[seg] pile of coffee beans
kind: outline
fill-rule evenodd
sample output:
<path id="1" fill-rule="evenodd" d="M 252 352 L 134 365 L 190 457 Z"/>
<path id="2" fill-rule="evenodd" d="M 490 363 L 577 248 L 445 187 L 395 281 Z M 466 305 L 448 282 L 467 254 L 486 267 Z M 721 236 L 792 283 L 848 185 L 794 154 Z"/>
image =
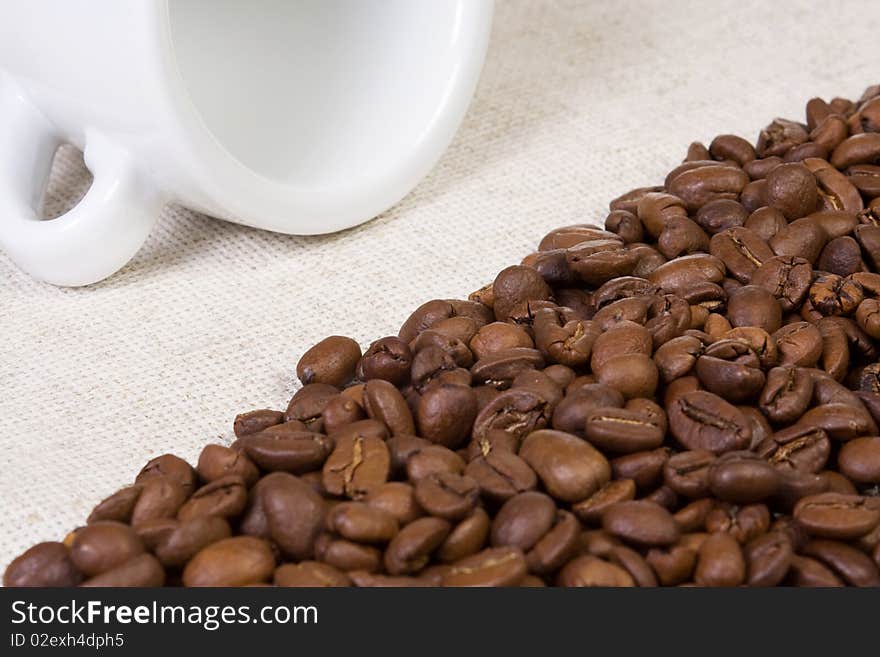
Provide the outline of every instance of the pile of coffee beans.
<path id="1" fill-rule="evenodd" d="M 172 454 L 152 459 L 129 485 L 99 503 L 86 522 L 59 542 L 40 543 L 19 556 L 5 571 L 6 586 L 160 586 L 658 586 L 879 586 L 880 577 L 880 85 L 857 101 L 812 99 L 803 122 L 776 119 L 752 142 L 722 134 L 706 146 L 695 142 L 661 185 L 633 190 L 611 202 L 604 229 L 579 224 L 553 230 L 521 264 L 508 267 L 466 300 L 432 300 L 416 309 L 396 334 L 374 341 L 365 352 L 350 337 L 330 336 L 303 354 L 296 371 L 303 385 L 284 411 L 255 410 L 234 418 L 235 443 L 206 445 L 194 467 Z"/>

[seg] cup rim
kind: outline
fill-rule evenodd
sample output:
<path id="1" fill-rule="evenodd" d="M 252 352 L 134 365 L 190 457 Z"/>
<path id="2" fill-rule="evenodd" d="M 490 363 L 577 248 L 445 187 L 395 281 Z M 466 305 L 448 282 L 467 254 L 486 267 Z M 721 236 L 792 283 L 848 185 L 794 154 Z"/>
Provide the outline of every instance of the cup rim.
<path id="1" fill-rule="evenodd" d="M 153 9 L 149 17 L 155 36 L 156 56 L 162 69 L 159 80 L 163 93 L 164 112 L 171 120 L 172 137 L 198 170 L 192 173 L 201 193 L 199 210 L 240 223 L 277 232 L 303 235 L 333 232 L 365 222 L 394 205 L 414 188 L 431 169 L 451 142 L 464 116 L 477 84 L 488 45 L 494 0 L 455 0 L 455 57 L 443 103 L 436 111 L 415 145 L 395 163 L 349 183 L 306 187 L 269 178 L 244 164 L 220 142 L 206 124 L 191 97 L 177 63 L 172 39 L 169 0 L 151 3 Z"/>

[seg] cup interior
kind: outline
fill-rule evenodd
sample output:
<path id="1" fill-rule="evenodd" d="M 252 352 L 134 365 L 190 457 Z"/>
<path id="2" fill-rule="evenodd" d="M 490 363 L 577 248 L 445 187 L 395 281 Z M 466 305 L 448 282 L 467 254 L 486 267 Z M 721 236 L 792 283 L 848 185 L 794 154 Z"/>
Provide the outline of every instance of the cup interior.
<path id="1" fill-rule="evenodd" d="M 260 176 L 279 183 L 331 189 L 338 184 L 354 184 L 396 164 L 428 135 L 451 89 L 461 58 L 456 53 L 461 4 L 446 0 L 168 0 L 169 17 L 174 57 L 190 99 L 207 128 L 228 153 Z"/>

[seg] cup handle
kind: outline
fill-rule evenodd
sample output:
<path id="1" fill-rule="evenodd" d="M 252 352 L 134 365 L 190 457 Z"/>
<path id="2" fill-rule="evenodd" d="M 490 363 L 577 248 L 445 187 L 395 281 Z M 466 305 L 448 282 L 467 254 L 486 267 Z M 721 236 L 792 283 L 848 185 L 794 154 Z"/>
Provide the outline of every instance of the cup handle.
<path id="1" fill-rule="evenodd" d="M 142 178 L 134 167 L 128 152 L 98 132 L 85 130 L 84 161 L 94 177 L 92 185 L 77 205 L 56 219 L 41 221 L 36 214 L 51 168 L 53 157 L 63 140 L 55 127 L 6 79 L 0 83 L 0 246 L 19 267 L 36 278 L 59 286 L 83 286 L 102 280 L 124 266 L 143 244 L 160 213 L 164 200 L 151 182 Z"/>

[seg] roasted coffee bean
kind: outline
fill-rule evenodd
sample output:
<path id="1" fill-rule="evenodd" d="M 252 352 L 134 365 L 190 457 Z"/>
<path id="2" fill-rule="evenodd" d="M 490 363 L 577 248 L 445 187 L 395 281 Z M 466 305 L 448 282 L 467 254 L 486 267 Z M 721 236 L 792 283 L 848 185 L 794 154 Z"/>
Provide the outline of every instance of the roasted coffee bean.
<path id="1" fill-rule="evenodd" d="M 788 366 L 772 368 L 767 374 L 766 384 L 761 393 L 759 403 L 761 411 L 773 422 L 780 424 L 790 424 L 799 418 L 807 409 L 811 402 L 813 390 L 813 379 L 805 369 Z"/>
<path id="2" fill-rule="evenodd" d="M 745 285 L 729 295 L 727 310 L 727 317 L 733 327 L 758 327 L 772 334 L 781 327 L 781 308 L 773 294 L 765 288 L 757 285 Z"/>
<path id="3" fill-rule="evenodd" d="M 454 562 L 476 553 L 484 547 L 490 532 L 490 520 L 488 515 L 483 509 L 478 507 L 468 516 L 460 521 L 452 530 L 437 551 L 437 558 L 446 563 Z"/>
<path id="4" fill-rule="evenodd" d="M 707 203 L 701 207 L 696 216 L 696 222 L 711 236 L 731 228 L 743 226 L 750 215 L 739 202 L 728 199 L 721 199 Z"/>
<path id="5" fill-rule="evenodd" d="M 612 210 L 606 218 L 604 225 L 606 230 L 618 235 L 626 244 L 641 242 L 644 238 L 644 228 L 642 223 L 634 213 L 624 210 Z"/>
<path id="6" fill-rule="evenodd" d="M 270 471 L 285 471 L 295 473 L 301 473 L 311 471 L 322 465 L 333 448 L 332 441 L 322 434 L 301 430 L 287 423 L 270 427 L 260 432 L 240 438 L 244 451 L 251 460 L 262 469 Z"/>
<path id="7" fill-rule="evenodd" d="M 807 322 L 795 322 L 782 327 L 773 335 L 778 348 L 781 365 L 789 365 L 803 367 L 814 367 L 822 356 L 823 344 L 822 336 L 817 327 Z"/>
<path id="8" fill-rule="evenodd" d="M 615 504 L 608 508 L 603 515 L 602 520 L 603 528 L 611 534 L 636 545 L 651 546 L 661 546 L 674 544 L 679 538 L 680 532 L 671 514 L 665 509 L 656 503 L 645 501 L 623 501 Z"/>
<path id="9" fill-rule="evenodd" d="M 198 516 L 191 519 L 175 523 L 173 528 L 167 534 L 163 535 L 151 549 L 164 567 L 181 567 L 204 548 L 213 543 L 228 538 L 231 534 L 231 529 L 229 524 L 225 519 L 218 516 Z"/>
<path id="10" fill-rule="evenodd" d="M 408 479 L 412 482 L 416 482 L 422 478 L 440 472 L 446 472 L 459 474 L 464 471 L 466 464 L 463 458 L 457 453 L 443 446 L 429 444 L 428 446 L 418 449 L 406 460 L 406 472 Z"/>
<path id="11" fill-rule="evenodd" d="M 727 533 L 720 532 L 712 534 L 703 541 L 698 554 L 695 575 L 695 582 L 701 586 L 714 586 L 727 587 L 738 586 L 746 579 L 746 563 L 741 549 L 738 543 Z"/>
<path id="12" fill-rule="evenodd" d="M 247 501 L 247 487 L 243 478 L 238 475 L 227 475 L 208 484 L 195 491 L 191 497 L 182 505 L 177 514 L 178 520 L 186 520 L 201 516 L 208 516 L 213 515 L 227 518 L 239 516 L 244 509 Z"/>
<path id="13" fill-rule="evenodd" d="M 799 163 L 785 163 L 774 168 L 767 175 L 767 188 L 766 193 L 767 205 L 780 210 L 788 221 L 792 221 L 805 216 L 815 210 L 818 202 L 818 194 L 816 180 L 813 174 L 807 167 Z"/>
<path id="14" fill-rule="evenodd" d="M 850 314 L 855 310 L 864 298 L 862 286 L 851 280 L 835 274 L 827 274 L 818 276 L 809 290 L 809 299 L 815 309 L 825 316 Z"/>
<path id="15" fill-rule="evenodd" d="M 391 435 L 411 435 L 415 433 L 415 424 L 411 413 L 403 396 L 393 384 L 381 379 L 376 379 L 367 382 L 364 388 L 364 409 L 370 418 L 383 423 L 388 429 Z"/>
<path id="16" fill-rule="evenodd" d="M 396 385 L 405 384 L 409 378 L 412 361 L 412 353 L 407 343 L 398 337 L 390 336 L 373 342 L 363 355 L 358 365 L 359 376 L 365 380 L 378 379 L 386 380 Z"/>
<path id="17" fill-rule="evenodd" d="M 293 424 L 294 420 L 304 423 L 307 430 L 319 432 L 323 429 L 322 413 L 329 401 L 340 395 L 337 387 L 323 383 L 313 383 L 305 385 L 292 396 L 284 415 L 284 423 L 291 423 L 290 430 L 297 429 L 302 430 L 302 427 L 298 427 Z M 276 427 L 268 427 L 265 431 L 273 431 Z"/>
<path id="18" fill-rule="evenodd" d="M 809 216 L 793 221 L 769 239 L 768 244 L 777 256 L 795 256 L 805 258 L 810 264 L 815 264 L 821 252 L 828 240 L 828 235 L 817 220 Z"/>
<path id="19" fill-rule="evenodd" d="M 545 427 L 549 422 L 552 411 L 547 401 L 531 390 L 514 388 L 503 392 L 482 409 L 478 413 L 474 421 L 472 436 L 478 440 L 486 436 L 490 430 L 503 430 L 511 433 L 519 438 L 523 438 L 532 431 Z"/>
<path id="20" fill-rule="evenodd" d="M 173 518 L 188 497 L 190 489 L 172 474 L 141 478 L 142 488 L 131 514 L 131 523 L 134 527 L 144 522 L 158 518 Z"/>
<path id="21" fill-rule="evenodd" d="M 594 524 L 599 524 L 604 513 L 610 506 L 618 502 L 631 500 L 635 498 L 636 492 L 636 483 L 630 479 L 616 479 L 607 483 L 590 496 L 572 506 L 572 510 L 582 521 Z"/>
<path id="22" fill-rule="evenodd" d="M 556 506 L 552 498 L 546 494 L 532 491 L 521 493 L 507 500 L 500 508 L 492 523 L 491 532 L 491 542 L 493 546 L 513 546 L 527 553 L 552 527 L 556 518 Z"/>
<path id="23" fill-rule="evenodd" d="M 104 588 L 111 587 L 158 587 L 165 585 L 166 577 L 164 569 L 155 557 L 149 554 L 140 554 L 122 564 L 82 582 L 79 586 Z"/>
<path id="24" fill-rule="evenodd" d="M 304 353 L 297 365 L 297 375 L 304 385 L 312 383 L 324 383 L 336 386 L 344 385 L 354 377 L 356 367 L 361 357 L 361 350 L 357 342 L 348 337 L 338 336 L 330 336 L 315 345 Z"/>
<path id="25" fill-rule="evenodd" d="M 415 499 L 424 510 L 431 515 L 452 520 L 458 520 L 468 515 L 476 505 L 479 497 L 480 489 L 478 483 L 470 477 L 454 473 L 438 472 L 419 479 L 415 484 Z"/>
<path id="26" fill-rule="evenodd" d="M 748 283 L 756 270 L 766 262 L 774 257 L 774 253 L 763 239 L 757 234 L 745 227 L 731 227 L 714 235 L 710 244 L 710 251 L 712 255 L 718 258 L 723 262 L 729 273 L 742 283 Z"/>
<path id="27" fill-rule="evenodd" d="M 506 320 L 514 306 L 519 302 L 535 300 L 549 300 L 552 295 L 550 288 L 537 271 L 529 267 L 515 265 L 505 269 L 497 275 L 493 283 L 494 308 L 495 318 L 500 321 Z"/>
<path id="28" fill-rule="evenodd" d="M 537 485 L 537 476 L 530 466 L 520 457 L 515 453 L 493 448 L 486 443 L 486 449 L 468 463 L 465 469 L 465 474 L 476 482 L 482 495 L 491 500 L 504 501 L 520 493 L 534 489 Z"/>
<path id="29" fill-rule="evenodd" d="M 821 253 L 817 265 L 819 270 L 826 271 L 841 276 L 849 276 L 860 271 L 864 266 L 860 247 L 857 241 L 848 235 L 830 240 Z"/>
<path id="30" fill-rule="evenodd" d="M 451 523 L 440 518 L 426 517 L 415 520 L 401 529 L 388 546 L 384 555 L 384 565 L 388 572 L 393 575 L 408 574 L 420 570 L 428 563 L 431 553 L 442 544 L 452 529 Z"/>
<path id="31" fill-rule="evenodd" d="M 805 497 L 798 502 L 794 509 L 793 516 L 806 530 L 810 535 L 825 538 L 847 540 L 857 538 L 867 533 L 880 522 L 880 506 L 870 504 L 866 497 L 831 493 L 822 493 Z"/>
<path id="32" fill-rule="evenodd" d="M 395 516 L 389 512 L 361 502 L 343 502 L 334 506 L 327 515 L 326 522 L 327 529 L 337 533 L 346 539 L 360 543 L 387 543 L 395 536 L 399 529 L 399 524 Z"/>
<path id="33" fill-rule="evenodd" d="M 344 587 L 351 586 L 352 582 L 349 576 L 330 565 L 314 561 L 304 561 L 296 564 L 288 563 L 280 566 L 274 571 L 273 582 L 275 586 L 286 587 Z"/>
<path id="34" fill-rule="evenodd" d="M 587 440 L 596 447 L 603 450 L 619 453 L 629 453 L 656 448 L 663 442 L 665 430 L 649 417 L 637 411 L 611 407 L 598 407 L 587 414 L 585 433 Z"/>
<path id="35" fill-rule="evenodd" d="M 266 517 L 269 534 L 284 554 L 296 559 L 309 559 L 314 551 L 314 542 L 323 527 L 327 511 L 327 503 L 307 484 L 289 473 L 277 472 L 268 475 L 261 480 L 259 495 L 263 511 Z"/>
<path id="36" fill-rule="evenodd" d="M 407 524 L 424 514 L 415 499 L 414 489 L 411 485 L 403 482 L 388 482 L 375 488 L 363 498 L 365 503 L 369 506 L 389 513 L 402 525 Z"/>
<path id="37" fill-rule="evenodd" d="M 130 521 L 136 503 L 143 487 L 139 485 L 134 485 L 123 488 L 100 502 L 92 511 L 87 520 L 88 523 L 106 520 L 126 523 Z"/>
<path id="38" fill-rule="evenodd" d="M 275 411 L 266 409 L 262 409 L 240 414 L 235 417 L 233 425 L 234 434 L 239 438 L 250 434 L 259 432 L 266 428 L 283 422 L 283 413 L 279 411 Z"/>
<path id="39" fill-rule="evenodd" d="M 510 387 L 514 378 L 523 371 L 542 368 L 545 362 L 541 352 L 535 349 L 516 348 L 497 352 L 476 362 L 471 369 L 473 381 L 479 384 L 491 385 L 502 389 Z"/>
<path id="40" fill-rule="evenodd" d="M 354 430 L 355 424 L 347 426 L 344 435 L 337 436 L 335 448 L 323 465 L 323 485 L 327 492 L 333 495 L 344 495 L 353 499 L 360 499 L 385 483 L 389 475 L 391 460 L 388 446 L 380 436 Z"/>
<path id="41" fill-rule="evenodd" d="M 854 482 L 869 485 L 880 484 L 880 437 L 860 437 L 846 443 L 842 446 L 838 455 L 838 465 L 840 472 Z"/>
<path id="42" fill-rule="evenodd" d="M 703 449 L 697 449 L 674 454 L 665 462 L 663 470 L 664 483 L 677 493 L 689 498 L 696 498 L 703 497 L 709 494 L 709 469 L 716 459 L 715 455 L 711 452 Z"/>
<path id="43" fill-rule="evenodd" d="M 669 456 L 669 448 L 662 447 L 657 449 L 636 452 L 615 458 L 611 460 L 612 474 L 615 479 L 632 479 L 641 491 L 650 490 L 660 483 L 664 465 Z"/>
<path id="44" fill-rule="evenodd" d="M 813 539 L 803 547 L 802 553 L 821 562 L 838 576 L 850 585 L 862 587 L 880 587 L 880 571 L 868 556 L 854 547 L 840 541 Z"/>
<path id="45" fill-rule="evenodd" d="M 631 587 L 636 585 L 631 575 L 622 567 L 612 563 L 593 556 L 585 555 L 570 561 L 562 570 L 557 577 L 557 581 L 560 586 L 571 587 Z"/>
<path id="46" fill-rule="evenodd" d="M 555 498 L 565 502 L 578 502 L 590 496 L 610 480 L 611 468 L 606 458 L 587 442 L 573 435 L 553 430 L 540 430 L 530 433 L 521 446 L 519 454 L 536 473 L 547 491 Z"/>
<path id="47" fill-rule="evenodd" d="M 442 586 L 459 587 L 482 587 L 517 586 L 526 576 L 527 568 L 524 555 L 519 549 L 511 547 L 496 547 L 487 549 L 454 563 L 451 569 L 440 578 Z"/>
<path id="48" fill-rule="evenodd" d="M 785 577 L 789 569 L 793 554 L 791 542 L 783 532 L 771 531 L 750 541 L 744 548 L 747 570 L 746 583 L 752 587 L 767 587 L 779 585 Z"/>
<path id="49" fill-rule="evenodd" d="M 378 547 L 357 543 L 341 538 L 336 538 L 326 533 L 319 536 L 315 543 L 315 555 L 318 560 L 342 571 L 349 572 L 358 570 L 374 573 L 380 570 L 382 565 L 382 553 Z"/>
<path id="50" fill-rule="evenodd" d="M 247 487 L 252 486 L 259 477 L 259 471 L 253 462 L 243 452 L 216 444 L 206 445 L 200 454 L 196 470 L 200 478 L 207 483 L 232 475 L 240 476 Z"/>
<path id="51" fill-rule="evenodd" d="M 83 578 L 83 574 L 77 570 L 71 559 L 68 546 L 60 542 L 45 542 L 34 545 L 12 561 L 5 570 L 3 580 L 3 587 L 69 587 L 76 586 Z"/>
<path id="52" fill-rule="evenodd" d="M 526 553 L 526 561 L 529 571 L 543 575 L 555 572 L 569 560 L 576 552 L 581 529 L 580 524 L 575 516 L 567 511 L 557 511 L 553 527 Z"/>
<path id="53" fill-rule="evenodd" d="M 770 464 L 778 468 L 810 473 L 816 473 L 824 467 L 828 459 L 831 449 L 831 445 L 826 432 L 820 428 L 804 424 L 797 424 L 786 428 L 776 433 L 769 439 L 759 444 L 756 450 L 758 454 L 767 459 Z"/>
<path id="54" fill-rule="evenodd" d="M 342 394 L 328 402 L 322 414 L 323 428 L 329 435 L 336 432 L 348 425 L 362 420 L 367 417 L 361 402 L 348 398 Z"/>
<path id="55" fill-rule="evenodd" d="M 711 464 L 708 475 L 709 487 L 714 496 L 722 500 L 739 504 L 746 504 L 760 501 L 775 495 L 779 486 L 779 476 L 775 468 L 765 460 L 748 451 L 727 452 Z"/>
<path id="56" fill-rule="evenodd" d="M 792 558 L 787 580 L 791 585 L 799 587 L 842 587 L 843 583 L 832 571 L 817 560 L 796 554 Z"/>
<path id="57" fill-rule="evenodd" d="M 218 541 L 209 545 L 200 551 L 187 563 L 182 576 L 184 585 L 189 587 L 206 586 L 216 587 L 221 586 L 240 586 L 259 583 L 267 581 L 272 577 L 275 567 L 275 559 L 270 545 L 267 541 L 247 536 L 237 536 Z"/>
<path id="58" fill-rule="evenodd" d="M 718 454 L 733 450 L 744 449 L 749 446 L 751 439 L 751 428 L 742 412 L 716 395 L 703 391 L 693 391 L 678 397 L 668 408 L 670 430 L 675 438 L 687 449 L 703 449 Z"/>

